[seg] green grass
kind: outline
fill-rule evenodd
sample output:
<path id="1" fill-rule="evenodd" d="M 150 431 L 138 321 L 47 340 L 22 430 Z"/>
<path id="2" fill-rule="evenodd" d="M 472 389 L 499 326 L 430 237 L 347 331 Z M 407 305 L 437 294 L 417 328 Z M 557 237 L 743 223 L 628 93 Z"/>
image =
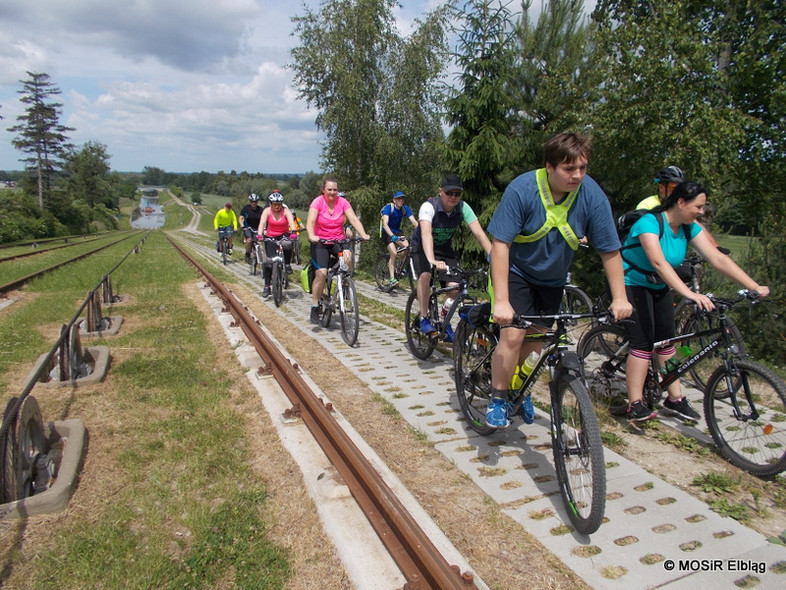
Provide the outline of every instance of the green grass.
<path id="1" fill-rule="evenodd" d="M 114 311 L 136 319 L 135 329 L 124 329 L 111 340 L 111 349 L 126 351 L 111 365 L 112 386 L 96 394 L 116 419 L 86 424 L 92 441 L 90 453 L 102 452 L 101 462 L 116 481 L 109 496 L 98 501 L 92 512 L 78 511 L 52 525 L 52 543 L 37 547 L 32 561 L 25 570 L 26 588 L 201 588 L 226 587 L 274 589 L 283 587 L 291 573 L 286 552 L 267 540 L 266 507 L 267 492 L 261 479 L 253 471 L 240 408 L 228 372 L 215 368 L 216 347 L 224 340 L 209 333 L 204 315 L 182 294 L 182 285 L 195 279 L 194 271 L 157 231 L 142 245 L 140 254 L 129 258 L 112 274 L 116 292 L 133 294 L 133 300 Z M 0 359 L 2 377 L 12 363 L 30 360 L 51 347 L 51 343 L 38 335 L 37 326 L 68 321 L 85 295 L 111 267 L 109 257 L 104 261 L 84 262 L 97 267 L 90 273 L 86 267 L 42 280 L 35 288 L 41 295 L 29 304 L 10 309 L 0 322 L 0 338 L 14 345 Z M 91 404 L 76 391 L 74 401 L 64 401 L 63 413 L 75 418 Z M 7 564 L 8 571 L 21 570 L 22 562 Z M 84 479 L 79 486 L 88 492 L 92 482 Z M 115 264 L 121 256 L 119 248 L 111 253 Z M 19 553 L 12 551 L 15 561 L 21 560 Z"/>

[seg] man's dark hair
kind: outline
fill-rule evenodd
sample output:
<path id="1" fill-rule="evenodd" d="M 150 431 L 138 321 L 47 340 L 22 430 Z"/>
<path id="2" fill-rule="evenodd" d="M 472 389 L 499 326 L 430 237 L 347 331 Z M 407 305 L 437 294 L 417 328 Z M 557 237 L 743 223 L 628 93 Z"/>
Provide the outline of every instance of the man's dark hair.
<path id="1" fill-rule="evenodd" d="M 557 167 L 560 163 L 573 162 L 582 156 L 588 160 L 592 150 L 591 138 L 575 133 L 561 133 L 548 140 L 545 144 L 543 149 L 544 161 L 553 167 Z"/>

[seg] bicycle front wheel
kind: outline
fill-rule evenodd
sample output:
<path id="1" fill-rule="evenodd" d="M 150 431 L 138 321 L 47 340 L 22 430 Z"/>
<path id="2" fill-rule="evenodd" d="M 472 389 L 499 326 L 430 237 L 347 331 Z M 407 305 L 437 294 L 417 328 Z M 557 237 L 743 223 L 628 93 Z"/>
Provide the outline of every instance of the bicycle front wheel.
<path id="1" fill-rule="evenodd" d="M 455 333 L 453 347 L 455 382 L 460 407 L 469 426 L 476 432 L 485 436 L 491 434 L 497 430 L 487 426 L 485 422 L 485 414 L 491 395 L 491 360 L 493 351 L 497 343 L 497 336 L 485 328 L 473 328 L 461 319 Z"/>
<path id="2" fill-rule="evenodd" d="M 221 243 L 221 251 L 223 264 L 225 265 L 227 264 L 228 250 L 228 244 L 226 240 L 222 240 Z"/>
<path id="3" fill-rule="evenodd" d="M 772 371 L 754 362 L 744 359 L 737 359 L 732 362 L 737 368 L 732 373 L 724 366 L 719 367 L 709 378 L 704 399 L 704 409 L 707 426 L 722 455 L 735 465 L 755 475 L 764 477 L 778 474 L 786 470 L 786 384 Z"/>
<path id="4" fill-rule="evenodd" d="M 377 287 L 382 291 L 388 293 L 391 289 L 391 280 L 388 265 L 389 255 L 385 254 L 381 254 L 377 259 L 374 266 L 374 275 Z"/>
<path id="5" fill-rule="evenodd" d="M 559 313 L 586 314 L 591 313 L 593 309 L 593 304 L 590 298 L 584 291 L 577 287 L 572 285 L 565 285 L 563 296 L 560 306 Z M 570 343 L 577 343 L 580 337 L 592 324 L 592 318 L 584 318 L 570 321 L 567 325 L 567 335 Z"/>
<path id="6" fill-rule="evenodd" d="M 437 333 L 430 335 L 424 334 L 421 330 L 421 319 L 418 306 L 417 291 L 412 291 L 408 299 L 405 309 L 405 330 L 408 345 L 412 354 L 417 358 L 423 360 L 429 357 L 435 348 L 437 343 Z M 429 297 L 436 298 L 433 294 Z"/>
<path id="7" fill-rule="evenodd" d="M 272 271 L 272 292 L 275 305 L 279 307 L 283 300 L 283 293 L 285 276 L 283 264 L 279 262 L 275 262 Z"/>
<path id="8" fill-rule="evenodd" d="M 591 535 L 599 528 L 605 511 L 606 477 L 602 443 L 596 416 L 586 388 L 579 378 L 567 373 L 559 377 L 556 386 L 556 399 L 552 399 L 552 445 L 556 471 L 562 497 L 567 509 L 569 519 L 578 532 Z"/>
<path id="9" fill-rule="evenodd" d="M 342 338 L 348 346 L 354 346 L 357 341 L 359 330 L 359 312 L 357 304 L 357 297 L 354 282 L 351 277 L 343 277 L 341 283 L 341 304 L 339 309 L 342 333 Z"/>

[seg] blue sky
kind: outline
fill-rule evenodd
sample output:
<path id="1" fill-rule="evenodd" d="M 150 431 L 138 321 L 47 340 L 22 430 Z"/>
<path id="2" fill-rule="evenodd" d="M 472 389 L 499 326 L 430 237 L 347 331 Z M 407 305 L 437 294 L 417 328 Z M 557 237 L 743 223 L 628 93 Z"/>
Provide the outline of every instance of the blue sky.
<path id="1" fill-rule="evenodd" d="M 47 73 L 63 93 L 56 99 L 63 104 L 61 123 L 73 128 L 69 138 L 78 147 L 91 140 L 106 144 L 114 171 L 140 171 L 147 165 L 173 172 L 223 171 L 274 172 L 319 171 L 320 135 L 314 125 L 315 113 L 296 97 L 291 71 L 283 67 L 290 61 L 289 51 L 296 43 L 290 16 L 303 13 L 303 4 L 317 11 L 320 1 L 262 0 L 0 0 L 0 16 L 0 126 L 0 170 L 21 170 L 20 154 L 11 144 L 14 135 L 7 131 L 24 109 L 18 94 L 27 71 Z M 413 21 L 443 2 L 436 0 L 398 0 L 401 7 L 395 12 L 400 32 L 405 35 L 412 31 Z M 508 7 L 515 12 L 520 9 L 520 1 L 514 0 Z"/>
<path id="2" fill-rule="evenodd" d="M 314 125 L 315 112 L 308 110 L 291 85 L 292 72 L 282 66 L 291 60 L 288 50 L 296 44 L 290 15 L 303 14 L 302 2 L 269 0 L 1 0 L 0 11 L 0 117 L 0 170 L 21 170 L 20 155 L 11 144 L 14 134 L 7 132 L 24 108 L 17 95 L 27 71 L 46 72 L 63 93 L 56 99 L 63 104 L 61 123 L 74 128 L 69 138 L 78 147 L 91 140 L 106 144 L 114 170 L 139 171 L 148 165 L 174 172 L 210 171 L 293 172 L 319 170 L 320 136 Z M 403 0 L 396 14 L 402 34 L 411 31 L 412 21 L 439 3 L 433 0 Z M 304 2 L 315 11 L 320 6 L 317 0 Z"/>

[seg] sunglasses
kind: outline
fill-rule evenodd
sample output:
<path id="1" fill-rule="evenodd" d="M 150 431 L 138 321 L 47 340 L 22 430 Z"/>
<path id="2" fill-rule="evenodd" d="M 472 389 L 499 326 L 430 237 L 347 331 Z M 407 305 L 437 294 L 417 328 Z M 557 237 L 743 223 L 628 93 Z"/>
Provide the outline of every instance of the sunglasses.
<path id="1" fill-rule="evenodd" d="M 460 197 L 462 196 L 462 192 L 460 191 L 444 191 L 447 196 L 452 197 Z"/>

